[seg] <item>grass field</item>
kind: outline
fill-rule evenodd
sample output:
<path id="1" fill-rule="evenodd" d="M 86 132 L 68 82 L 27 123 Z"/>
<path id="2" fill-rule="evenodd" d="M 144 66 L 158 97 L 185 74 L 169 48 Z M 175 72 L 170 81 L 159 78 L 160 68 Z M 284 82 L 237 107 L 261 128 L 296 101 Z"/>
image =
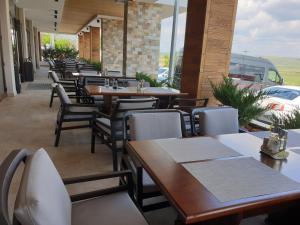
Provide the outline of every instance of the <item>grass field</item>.
<path id="1" fill-rule="evenodd" d="M 287 85 L 291 85 L 300 86 L 300 59 L 295 58 L 275 57 L 272 56 L 268 57 L 263 57 L 269 59 L 277 68 L 282 76 L 283 76 L 285 84 Z"/>

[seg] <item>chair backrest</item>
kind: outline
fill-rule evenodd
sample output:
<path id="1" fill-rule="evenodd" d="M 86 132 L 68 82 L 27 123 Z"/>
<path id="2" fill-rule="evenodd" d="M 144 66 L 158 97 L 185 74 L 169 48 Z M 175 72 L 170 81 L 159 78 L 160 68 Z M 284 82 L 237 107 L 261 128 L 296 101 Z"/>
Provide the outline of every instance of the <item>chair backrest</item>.
<path id="1" fill-rule="evenodd" d="M 0 192 L 7 201 L 7 188 L 9 188 L 12 178 L 19 164 L 23 161 L 25 161 L 25 165 L 15 204 L 14 213 L 14 224 L 31 225 L 49 225 L 54 224 L 71 225 L 71 212 L 72 204 L 68 193 L 64 185 L 60 176 L 51 160 L 45 150 L 41 149 L 32 154 L 27 150 L 14 151 L 5 159 L 5 163 L 0 166 L 0 186 L 5 188 L 4 192 Z M 5 218 L 3 225 L 10 225 Z M 3 209 L 1 206 L 1 212 Z"/>
<path id="2" fill-rule="evenodd" d="M 239 131 L 238 110 L 231 107 L 220 107 L 216 108 L 201 108 L 197 110 L 197 111 L 193 113 L 193 121 L 198 120 L 199 124 L 199 134 L 201 135 L 214 136 L 224 134 L 239 133 Z M 195 116 L 198 115 L 198 118 Z"/>
<path id="3" fill-rule="evenodd" d="M 56 91 L 56 92 L 59 98 L 62 105 L 72 104 L 72 103 L 64 88 L 61 84 L 59 84 L 55 87 Z"/>
<path id="4" fill-rule="evenodd" d="M 148 140 L 153 139 L 174 138 L 180 138 L 184 137 L 186 132 L 184 123 L 182 115 L 180 111 L 174 110 L 146 110 L 144 111 L 134 111 L 127 114 L 127 116 L 129 119 L 129 126 L 130 140 Z"/>
<path id="5" fill-rule="evenodd" d="M 0 224 L 3 225 L 12 225 L 9 216 L 8 202 L 8 198 L 11 182 L 16 170 L 21 163 L 26 161 L 27 157 L 32 153 L 28 150 L 24 149 L 20 150 L 15 150 L 10 153 L 2 162 L 0 166 L 0 220 Z"/>
<path id="6" fill-rule="evenodd" d="M 49 69 L 51 70 L 55 68 L 55 65 L 53 61 L 51 60 L 48 61 L 49 65 Z"/>
<path id="7" fill-rule="evenodd" d="M 83 70 L 88 71 L 96 71 L 95 65 L 89 64 L 85 64 L 80 68 L 80 72 L 85 71 Z"/>
<path id="8" fill-rule="evenodd" d="M 54 83 L 59 83 L 60 81 L 55 71 L 49 71 L 49 75 Z"/>
<path id="9" fill-rule="evenodd" d="M 105 79 L 100 77 L 84 77 L 84 85 L 93 85 L 104 86 L 105 84 Z"/>
<path id="10" fill-rule="evenodd" d="M 206 107 L 208 107 L 207 106 L 209 99 L 207 98 L 198 99 L 194 98 L 193 99 L 185 98 L 176 98 L 170 103 L 169 108 L 181 110 L 189 112 L 191 112 L 192 109 L 198 107 L 196 108 Z"/>
<path id="11" fill-rule="evenodd" d="M 65 64 L 65 71 L 67 71 L 72 72 L 77 71 L 77 66 L 75 61 L 66 61 Z"/>
<path id="12" fill-rule="evenodd" d="M 156 109 L 158 106 L 158 99 L 156 98 L 141 98 L 137 99 L 118 99 L 114 108 L 112 112 L 112 120 L 123 120 L 125 113 L 129 111 L 136 110 L 145 110 Z"/>
<path id="13" fill-rule="evenodd" d="M 107 75 L 112 76 L 118 77 L 122 76 L 121 71 L 117 70 L 108 70 L 107 73 Z"/>

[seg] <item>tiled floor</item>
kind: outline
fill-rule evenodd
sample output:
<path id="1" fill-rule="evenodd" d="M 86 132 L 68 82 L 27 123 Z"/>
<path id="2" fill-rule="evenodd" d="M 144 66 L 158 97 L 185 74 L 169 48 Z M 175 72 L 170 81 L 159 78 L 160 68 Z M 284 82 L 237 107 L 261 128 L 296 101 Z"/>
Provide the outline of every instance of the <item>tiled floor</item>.
<path id="1" fill-rule="evenodd" d="M 89 129 L 63 131 L 59 148 L 53 147 L 55 137 L 54 132 L 54 128 L 58 106 L 58 99 L 55 99 L 53 107 L 49 109 L 49 105 L 50 90 L 27 90 L 27 84 L 22 84 L 22 93 L 16 97 L 8 97 L 0 102 L 0 162 L 12 149 L 27 148 L 34 151 L 40 148 L 45 148 L 51 157 L 59 171 L 62 177 L 78 176 L 86 174 L 111 171 L 112 170 L 111 153 L 107 147 L 97 143 L 95 155 L 90 153 L 90 142 L 91 134 Z M 145 214 L 151 225 L 172 225 L 177 214 L 170 208 L 159 210 Z M 92 189 L 116 184 L 117 180 L 109 180 L 105 182 L 93 182 L 89 184 L 69 187 L 70 193 L 75 193 Z M 35 83 L 51 83 L 47 76 L 47 67 L 42 67 L 35 79 Z M 12 207 L 14 198 L 18 185 L 18 175 L 13 182 L 10 201 Z M 263 218 L 259 217 L 243 222 L 243 224 L 254 225 L 258 225 L 263 224 Z M 18 174 L 22 173 L 20 169 Z"/>

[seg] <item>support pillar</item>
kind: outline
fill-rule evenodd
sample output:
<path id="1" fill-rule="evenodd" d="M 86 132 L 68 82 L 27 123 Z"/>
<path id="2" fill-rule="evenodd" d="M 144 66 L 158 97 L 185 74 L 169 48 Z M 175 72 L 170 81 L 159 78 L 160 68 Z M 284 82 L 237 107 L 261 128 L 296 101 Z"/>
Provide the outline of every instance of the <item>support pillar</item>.
<path id="1" fill-rule="evenodd" d="M 79 56 L 80 58 L 84 58 L 84 36 L 82 35 L 78 35 L 78 44 Z"/>
<path id="2" fill-rule="evenodd" d="M 237 5 L 237 0 L 229 0 L 225 1 L 217 0 L 189 0 L 188 2 L 186 31 L 181 82 L 181 91 L 189 93 L 191 97 L 203 98 L 207 96 L 210 100 L 209 104 L 212 105 L 216 103 L 216 101 L 213 97 L 211 82 L 216 83 L 221 82 L 224 76 L 228 76 L 229 67 L 231 56 L 231 51 Z"/>
<path id="3" fill-rule="evenodd" d="M 100 48 L 101 44 L 100 40 L 100 28 L 98 27 L 92 27 L 90 28 L 91 38 L 91 61 L 94 62 L 100 62 Z"/>
<path id="4" fill-rule="evenodd" d="M 36 63 L 36 59 L 35 44 L 34 32 L 34 28 L 32 22 L 33 21 L 29 21 L 29 25 L 30 37 L 29 36 L 31 45 L 30 48 L 32 61 L 33 67 L 34 72 L 36 72 L 37 67 Z"/>
<path id="5" fill-rule="evenodd" d="M 91 60 L 91 32 L 83 32 L 84 36 L 84 58 L 87 60 Z"/>
<path id="6" fill-rule="evenodd" d="M 2 39 L 1 37 L 3 53 L 4 68 L 5 78 L 7 90 L 7 95 L 10 96 L 16 96 L 17 92 L 16 93 L 15 74 L 13 56 L 12 44 L 11 35 L 11 30 L 9 12 L 9 0 L 1 0 L 0 3 L 0 12 L 1 18 L 0 22 L 1 26 L 1 31 Z"/>
<path id="7" fill-rule="evenodd" d="M 40 47 L 38 35 L 38 30 L 35 26 L 34 29 L 34 37 L 35 49 L 36 61 L 36 65 L 37 69 L 40 69 L 40 54 L 39 47 Z"/>
<path id="8" fill-rule="evenodd" d="M 27 59 L 29 55 L 28 54 L 28 45 L 26 28 L 26 21 L 25 12 L 23 8 L 19 8 L 19 16 L 21 27 L 22 46 L 23 58 L 23 59 Z"/>

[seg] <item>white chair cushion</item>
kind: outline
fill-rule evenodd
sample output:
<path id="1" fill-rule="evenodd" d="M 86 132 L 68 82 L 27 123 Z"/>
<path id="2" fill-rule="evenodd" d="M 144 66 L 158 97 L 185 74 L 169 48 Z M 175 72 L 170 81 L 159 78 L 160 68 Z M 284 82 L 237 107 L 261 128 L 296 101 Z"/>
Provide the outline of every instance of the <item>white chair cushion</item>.
<path id="1" fill-rule="evenodd" d="M 181 138 L 182 136 L 181 120 L 180 113 L 176 112 L 157 112 L 153 113 L 136 113 L 131 116 L 129 121 L 130 131 L 131 140 L 143 140 L 151 139 L 174 138 Z"/>
<path id="2" fill-rule="evenodd" d="M 145 219 L 132 201 L 127 192 L 120 192 L 112 194 L 74 203 L 72 209 L 72 225 L 146 225 L 148 224 Z"/>
<path id="3" fill-rule="evenodd" d="M 200 134 L 203 135 L 210 136 L 214 136 L 224 134 L 228 134 L 237 133 L 239 132 L 238 111 L 237 109 L 226 107 L 222 107 L 220 108 L 209 109 L 205 110 L 204 108 L 203 112 L 199 114 Z"/>
<path id="4" fill-rule="evenodd" d="M 16 201 L 15 210 L 16 218 L 20 221 L 22 225 L 71 225 L 71 216 L 72 204 L 68 193 L 62 181 L 62 180 L 55 167 L 48 155 L 44 149 L 40 149 L 27 159 Z"/>

